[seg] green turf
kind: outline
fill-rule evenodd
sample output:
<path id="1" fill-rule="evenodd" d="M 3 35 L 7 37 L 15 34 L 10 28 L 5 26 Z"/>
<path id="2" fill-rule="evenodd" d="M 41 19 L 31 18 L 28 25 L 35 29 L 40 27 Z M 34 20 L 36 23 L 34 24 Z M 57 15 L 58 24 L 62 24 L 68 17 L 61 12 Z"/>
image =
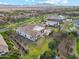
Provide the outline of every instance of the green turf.
<path id="1" fill-rule="evenodd" d="M 79 39 L 77 39 L 77 52 L 79 55 Z"/>
<path id="2" fill-rule="evenodd" d="M 24 59 L 38 59 L 38 55 L 39 56 L 46 51 L 48 51 L 49 50 L 48 45 L 48 44 L 50 41 L 50 40 L 46 38 L 43 38 L 39 39 L 36 43 L 36 45 L 31 44 L 33 45 L 29 45 L 29 54 L 24 57 Z"/>
<path id="3" fill-rule="evenodd" d="M 0 57 L 0 59 L 20 59 L 16 56 L 8 56 L 6 57 Z"/>

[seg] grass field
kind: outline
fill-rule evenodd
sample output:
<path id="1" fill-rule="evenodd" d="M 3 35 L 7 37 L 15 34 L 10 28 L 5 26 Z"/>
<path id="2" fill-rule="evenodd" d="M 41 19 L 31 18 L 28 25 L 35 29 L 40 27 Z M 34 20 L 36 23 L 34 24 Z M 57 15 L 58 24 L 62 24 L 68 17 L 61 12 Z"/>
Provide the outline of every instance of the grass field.
<path id="1" fill-rule="evenodd" d="M 24 59 L 38 59 L 38 56 L 40 56 L 40 54 L 44 53 L 44 52 L 49 50 L 48 45 L 48 44 L 50 41 L 50 39 L 48 38 L 42 37 L 44 38 L 39 39 L 36 43 L 36 44 L 29 45 L 29 54 L 24 57 Z"/>
<path id="2" fill-rule="evenodd" d="M 76 42 L 77 46 L 77 52 L 79 55 L 79 39 L 77 39 L 77 44 Z"/>
<path id="3" fill-rule="evenodd" d="M 4 56 L 6 57 L 0 57 L 0 59 L 20 59 L 16 56 L 6 56 L 8 57 Z"/>

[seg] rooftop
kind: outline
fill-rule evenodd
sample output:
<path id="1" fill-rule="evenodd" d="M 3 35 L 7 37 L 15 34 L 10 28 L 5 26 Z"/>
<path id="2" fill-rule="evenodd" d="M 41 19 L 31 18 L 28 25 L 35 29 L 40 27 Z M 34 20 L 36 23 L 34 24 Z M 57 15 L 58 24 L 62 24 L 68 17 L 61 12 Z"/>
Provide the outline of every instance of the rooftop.
<path id="1" fill-rule="evenodd" d="M 44 29 L 45 28 L 40 26 L 36 26 L 32 29 L 35 31 L 40 31 Z"/>
<path id="2" fill-rule="evenodd" d="M 48 16 L 48 20 L 51 20 L 60 21 L 65 19 L 63 16 L 59 15 L 60 16 L 52 15 L 50 16 Z"/>
<path id="3" fill-rule="evenodd" d="M 59 23 L 55 21 L 54 21 L 47 21 L 46 24 L 51 25 L 55 25 Z"/>
<path id="4" fill-rule="evenodd" d="M 79 20 L 75 20 L 75 22 L 74 20 L 75 24 L 79 25 Z"/>
<path id="5" fill-rule="evenodd" d="M 26 25 L 22 27 L 20 27 L 17 29 L 23 32 L 27 33 L 32 36 L 35 37 L 36 37 L 36 36 L 40 30 L 41 31 L 43 28 L 44 30 L 44 27 L 37 25 Z"/>

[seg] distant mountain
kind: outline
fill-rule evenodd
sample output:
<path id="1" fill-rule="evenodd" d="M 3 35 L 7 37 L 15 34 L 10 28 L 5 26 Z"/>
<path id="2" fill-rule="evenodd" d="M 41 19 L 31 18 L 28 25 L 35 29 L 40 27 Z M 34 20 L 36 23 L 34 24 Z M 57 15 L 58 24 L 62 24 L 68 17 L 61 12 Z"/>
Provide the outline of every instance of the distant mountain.
<path id="1" fill-rule="evenodd" d="M 40 4 L 30 5 L 4 5 L 0 4 L 0 7 L 12 7 L 10 8 L 15 7 L 23 7 L 21 8 L 26 7 L 44 7 L 47 8 L 47 7 L 51 8 L 49 7 L 54 8 L 74 8 L 74 7 L 78 8 L 79 6 L 62 6 L 53 4 L 45 3 L 38 3 Z"/>
<path id="2" fill-rule="evenodd" d="M 24 7 L 21 5 L 8 5 L 0 4 L 0 7 Z"/>
<path id="3" fill-rule="evenodd" d="M 47 7 L 53 7 L 58 5 L 46 3 L 40 3 L 35 5 L 36 6 Z"/>
<path id="4" fill-rule="evenodd" d="M 55 6 L 57 5 L 46 3 L 37 3 L 39 4 L 29 5 L 8 5 L 0 4 L 0 6 Z"/>
<path id="5" fill-rule="evenodd" d="M 79 6 L 70 6 L 58 5 L 47 3 L 41 3 L 37 4 L 31 6 L 33 7 L 43 7 L 48 8 L 46 7 L 51 8 L 79 8 Z"/>

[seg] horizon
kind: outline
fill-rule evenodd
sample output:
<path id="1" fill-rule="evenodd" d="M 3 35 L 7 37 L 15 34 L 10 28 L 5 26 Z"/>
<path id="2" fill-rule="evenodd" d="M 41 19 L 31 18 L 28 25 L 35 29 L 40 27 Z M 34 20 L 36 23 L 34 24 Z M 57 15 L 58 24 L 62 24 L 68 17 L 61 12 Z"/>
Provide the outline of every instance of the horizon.
<path id="1" fill-rule="evenodd" d="M 79 1 L 77 0 L 12 0 L 14 1 L 10 0 L 7 0 L 3 1 L 5 0 L 0 0 L 0 4 L 5 5 L 21 5 L 30 6 L 40 4 L 44 4 L 44 3 L 53 5 L 52 4 L 54 5 L 61 6 L 79 6 Z M 19 1 L 19 2 L 18 3 L 18 1 Z"/>

